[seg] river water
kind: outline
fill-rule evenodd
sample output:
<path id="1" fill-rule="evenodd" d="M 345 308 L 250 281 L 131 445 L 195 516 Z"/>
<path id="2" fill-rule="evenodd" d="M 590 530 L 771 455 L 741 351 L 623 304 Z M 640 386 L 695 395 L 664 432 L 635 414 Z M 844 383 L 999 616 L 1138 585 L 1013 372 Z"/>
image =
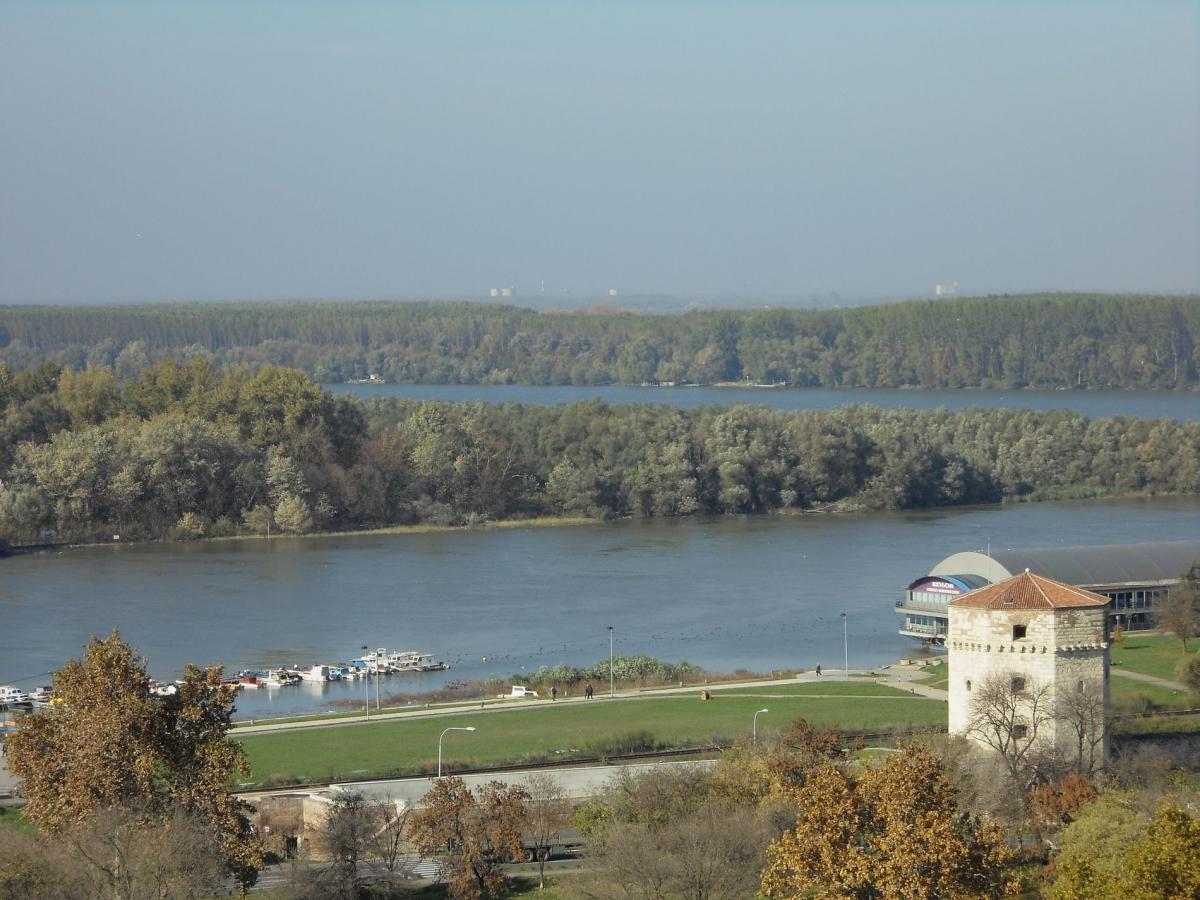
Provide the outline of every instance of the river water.
<path id="1" fill-rule="evenodd" d="M 116 628 L 148 657 L 152 674 L 171 679 L 187 661 L 238 668 L 347 660 L 364 645 L 432 652 L 455 664 L 452 672 L 391 677 L 383 691 L 426 690 L 454 677 L 503 676 L 557 663 L 588 664 L 607 658 L 609 624 L 618 654 L 642 653 L 723 670 L 841 665 L 843 612 L 847 612 L 851 665 L 876 665 L 917 652 L 917 644 L 898 636 L 892 605 L 909 582 L 958 550 L 1200 538 L 1200 497 L 1025 504 L 874 514 L 694 518 L 452 532 L 88 547 L 0 560 L 0 682 L 32 687 L 47 682 L 47 672 L 78 652 L 89 636 Z M 242 692 L 238 716 L 249 718 L 325 709 L 332 699 L 362 697 L 362 682 Z"/>
<path id="2" fill-rule="evenodd" d="M 364 385 L 327 384 L 323 387 L 333 392 L 363 397 L 392 397 L 409 399 L 545 405 L 602 399 L 611 404 L 664 404 L 690 409 L 698 406 L 743 403 L 785 410 L 823 410 L 854 403 L 917 409 L 1014 408 L 1023 407 L 1039 410 L 1070 409 L 1092 417 L 1122 416 L 1200 420 L 1200 392 L 1115 392 L 879 389 L 803 389 L 799 388 L 584 386 L 472 385 L 431 385 L 409 384 Z"/>

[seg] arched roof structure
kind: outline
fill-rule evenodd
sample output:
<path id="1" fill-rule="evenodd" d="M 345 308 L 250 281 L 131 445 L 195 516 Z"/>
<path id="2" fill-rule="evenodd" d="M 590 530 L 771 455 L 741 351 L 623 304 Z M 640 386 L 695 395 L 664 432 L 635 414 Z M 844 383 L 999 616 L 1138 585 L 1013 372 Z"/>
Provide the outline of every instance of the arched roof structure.
<path id="1" fill-rule="evenodd" d="M 930 574 L 944 577 L 974 575 L 995 583 L 1028 570 L 1046 578 L 1072 585 L 1104 585 L 1172 583 L 1178 580 L 1194 565 L 1200 565 L 1200 539 L 1149 543 L 1022 549 L 998 551 L 987 554 L 976 551 L 960 552 L 947 557 L 931 570 Z"/>

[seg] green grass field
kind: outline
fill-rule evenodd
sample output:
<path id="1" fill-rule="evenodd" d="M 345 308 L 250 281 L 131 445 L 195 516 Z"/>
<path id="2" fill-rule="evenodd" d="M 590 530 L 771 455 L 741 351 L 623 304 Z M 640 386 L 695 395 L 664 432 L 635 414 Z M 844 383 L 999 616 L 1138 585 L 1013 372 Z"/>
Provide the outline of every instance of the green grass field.
<path id="1" fill-rule="evenodd" d="M 6 831 L 29 833 L 34 830 L 33 824 L 27 820 L 19 809 L 10 809 L 0 808 L 0 831 Z"/>
<path id="2" fill-rule="evenodd" d="M 712 701 L 700 701 L 695 693 L 623 700 L 554 705 L 546 703 L 475 715 L 455 715 L 238 737 L 247 752 L 254 784 L 333 780 L 372 775 L 408 774 L 435 769 L 438 737 L 446 726 L 477 726 L 475 734 L 450 733 L 443 744 L 444 759 L 464 768 L 585 755 L 594 743 L 634 731 L 648 731 L 659 744 L 672 747 L 695 746 L 748 735 L 755 710 L 766 708 L 771 711 L 758 717 L 759 732 L 778 730 L 800 716 L 821 724 L 833 724 L 849 731 L 876 731 L 894 728 L 944 726 L 947 705 L 877 685 L 834 682 L 764 688 L 714 690 Z M 813 697 L 813 693 L 837 694 L 837 697 Z"/>
<path id="3" fill-rule="evenodd" d="M 874 684 L 832 679 L 812 683 L 746 687 L 719 682 L 708 686 L 711 690 L 737 691 L 747 696 L 759 696 L 766 697 L 778 694 L 884 696 L 897 693 L 892 689 Z M 343 712 L 325 712 L 278 718 L 236 721 L 233 728 L 244 727 L 255 724 L 287 724 L 336 719 L 363 719 L 362 709 Z M 488 707 L 503 706 L 509 708 L 515 706 L 514 701 L 493 699 L 475 699 L 432 704 L 435 711 L 478 709 L 481 702 Z M 372 707 L 371 715 L 410 711 L 418 706 L 385 706 L 378 710 Z M 518 701 L 521 706 L 536 706 L 550 701 L 544 697 L 538 700 Z M 644 696 L 654 696 L 656 691 L 665 689 L 648 688 L 644 690 Z M 706 685 L 696 684 L 693 689 L 698 693 Z"/>
<path id="4" fill-rule="evenodd" d="M 1157 709 L 1187 709 L 1200 708 L 1200 698 L 1196 694 L 1185 691 L 1178 691 L 1158 685 L 1145 683 L 1113 674 L 1110 677 L 1110 705 L 1114 714 L 1120 714 L 1124 712 L 1148 712 Z"/>
<path id="5" fill-rule="evenodd" d="M 1200 652 L 1200 641 L 1189 642 L 1189 651 L 1185 656 L 1180 640 L 1164 635 L 1148 635 L 1128 634 L 1124 640 L 1124 646 L 1113 644 L 1110 650 L 1110 662 L 1114 666 L 1169 680 L 1178 680 L 1177 670 L 1182 661 Z"/>
<path id="6" fill-rule="evenodd" d="M 925 666 L 923 677 L 918 680 L 927 686 L 944 690 L 948 689 L 949 677 L 948 663 L 944 660 Z"/>

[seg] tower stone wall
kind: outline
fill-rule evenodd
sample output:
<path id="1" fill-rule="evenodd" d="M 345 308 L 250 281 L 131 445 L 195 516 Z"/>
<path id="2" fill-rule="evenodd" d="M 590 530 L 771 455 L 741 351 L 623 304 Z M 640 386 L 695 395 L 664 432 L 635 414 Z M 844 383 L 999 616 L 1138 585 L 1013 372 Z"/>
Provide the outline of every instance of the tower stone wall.
<path id="1" fill-rule="evenodd" d="M 1054 715 L 1037 729 L 1037 742 L 1041 749 L 1053 748 L 1065 759 L 1074 759 L 1078 750 L 1078 734 L 1072 722 L 1079 695 L 1100 700 L 1099 715 L 1091 732 L 1099 737 L 1100 760 L 1106 755 L 1107 747 L 1103 713 L 1108 707 L 1108 657 L 1106 599 L 1095 595 L 1095 601 L 1073 605 L 1056 605 L 1054 591 L 1041 591 L 1045 601 L 1038 606 L 1018 584 L 1015 591 L 1006 592 L 1001 582 L 960 597 L 949 605 L 948 653 L 949 679 L 949 730 L 983 743 L 970 727 L 973 709 L 979 690 L 991 677 L 1024 678 L 1026 695 L 1044 687 L 1043 708 Z M 1009 581 L 1031 578 L 1027 573 Z M 1071 588 L 1072 594 L 1087 594 Z"/>

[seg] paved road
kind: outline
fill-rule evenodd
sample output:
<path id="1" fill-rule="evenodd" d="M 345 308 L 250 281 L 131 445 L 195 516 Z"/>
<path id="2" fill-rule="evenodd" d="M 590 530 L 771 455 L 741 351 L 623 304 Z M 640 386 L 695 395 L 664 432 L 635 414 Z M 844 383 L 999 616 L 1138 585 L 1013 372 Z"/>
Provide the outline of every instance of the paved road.
<path id="1" fill-rule="evenodd" d="M 634 763 L 619 763 L 599 766 L 543 768 L 492 773 L 459 775 L 470 789 L 494 781 L 508 785 L 525 785 L 532 776 L 551 775 L 570 799 L 581 800 L 592 796 L 619 775 L 625 773 L 634 775 L 652 771 L 691 767 L 710 768 L 716 764 L 716 760 L 698 760 L 684 761 L 673 760 L 669 761 Z M 430 790 L 435 780 L 431 777 L 399 779 L 329 785 L 329 791 L 354 791 L 372 799 L 385 799 L 415 806 Z"/>

